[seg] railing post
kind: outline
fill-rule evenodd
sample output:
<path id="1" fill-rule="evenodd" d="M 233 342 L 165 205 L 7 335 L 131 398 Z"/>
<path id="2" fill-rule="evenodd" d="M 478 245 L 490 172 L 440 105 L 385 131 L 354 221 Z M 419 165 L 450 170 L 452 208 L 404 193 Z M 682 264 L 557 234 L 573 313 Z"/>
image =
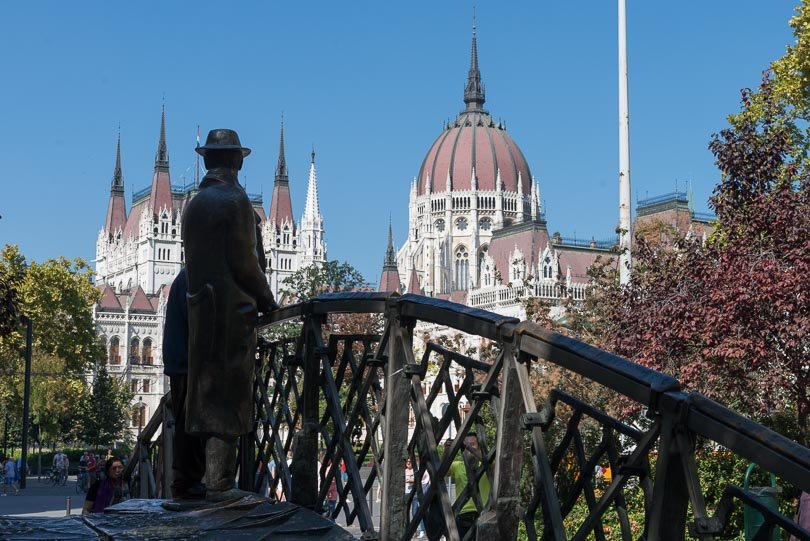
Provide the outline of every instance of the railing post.
<path id="1" fill-rule="evenodd" d="M 143 499 L 148 499 L 152 497 L 150 493 L 150 474 L 151 466 L 149 458 L 149 451 L 148 444 L 143 443 L 143 434 L 137 439 L 138 456 L 139 462 L 138 466 L 139 482 L 139 497 Z"/>
<path id="2" fill-rule="evenodd" d="M 250 432 L 239 437 L 239 468 L 238 485 L 241 490 L 251 491 L 255 491 L 255 479 L 256 475 L 255 458 L 254 431 Z"/>
<path id="3" fill-rule="evenodd" d="M 512 342 L 518 338 L 514 333 L 508 336 L 508 342 L 503 339 L 507 333 L 501 332 L 501 346 L 503 350 L 503 359 L 501 395 L 498 417 L 498 428 L 496 442 L 496 456 L 494 466 L 494 476 L 489 504 L 479 520 L 478 531 L 478 539 L 484 540 L 497 539 L 516 539 L 519 522 L 522 515 L 519 492 L 522 467 L 523 434 L 520 425 L 521 414 L 525 411 L 516 369 L 517 344 Z"/>
<path id="4" fill-rule="evenodd" d="M 391 299 L 388 311 L 389 330 L 388 359 L 386 368 L 385 395 L 384 457 L 383 472 L 383 495 L 381 507 L 381 539 L 393 541 L 403 538 L 407 524 L 406 498 L 404 490 L 405 482 L 404 467 L 407 454 L 408 426 L 410 403 L 410 384 L 402 372 L 406 362 L 405 348 L 412 348 L 413 330 L 411 322 L 400 317 L 394 303 L 395 299 Z"/>
<path id="5" fill-rule="evenodd" d="M 293 461 L 290 467 L 291 475 L 294 480 L 291 487 L 292 497 L 291 502 L 310 509 L 318 508 L 317 494 L 318 490 L 317 467 L 319 411 L 320 377 L 320 358 L 317 352 L 313 333 L 321 331 L 320 319 L 309 312 L 305 317 L 301 340 L 297 347 L 296 356 L 301 355 L 303 359 L 303 387 L 300 407 L 302 411 L 302 430 L 293 437 Z"/>
<path id="6" fill-rule="evenodd" d="M 169 400 L 162 403 L 163 413 L 163 426 L 161 432 L 163 455 L 163 459 L 162 464 L 163 468 L 162 477 L 162 497 L 165 499 L 172 499 L 173 465 L 174 450 L 173 445 L 174 441 L 175 421 Z"/>
<path id="7" fill-rule="evenodd" d="M 685 539 L 686 521 L 689 499 L 687 484 L 681 454 L 677 442 L 676 432 L 677 426 L 671 414 L 663 419 L 660 440 L 660 454 L 657 461 L 654 485 L 652 506 L 649 512 L 649 519 L 646 526 L 647 532 L 646 538 L 650 541 L 680 541 Z"/>

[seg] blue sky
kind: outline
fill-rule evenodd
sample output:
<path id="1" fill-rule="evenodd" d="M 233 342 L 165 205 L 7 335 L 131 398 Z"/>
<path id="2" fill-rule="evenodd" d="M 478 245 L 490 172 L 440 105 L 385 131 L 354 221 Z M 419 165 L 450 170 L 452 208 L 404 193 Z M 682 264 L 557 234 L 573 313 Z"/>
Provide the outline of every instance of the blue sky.
<path id="1" fill-rule="evenodd" d="M 444 121 L 462 110 L 462 93 L 468 67 L 472 11 L 470 2 L 412 0 L 408 2 L 56 2 L 5 3 L 1 8 L 5 46 L 3 83 L 0 87 L 2 186 L 0 193 L 0 244 L 17 243 L 26 256 L 37 261 L 60 255 L 92 259 L 107 205 L 119 122 L 121 127 L 123 169 L 127 193 L 149 186 L 158 136 L 161 102 L 165 98 L 172 181 L 177 184 L 194 161 L 195 128 L 234 127 L 253 152 L 242 169 L 249 193 L 263 191 L 268 208 L 277 154 L 280 115 L 283 110 L 294 213 L 302 214 L 310 149 L 314 142 L 330 258 L 350 261 L 371 283 L 377 281 L 385 251 L 388 219 L 391 214 L 397 246 L 405 239 L 409 185 Z M 477 1 L 480 66 L 492 115 L 503 119 L 540 182 L 550 231 L 578 237 L 610 238 L 617 222 L 618 189 L 616 1 L 502 2 Z M 762 70 L 793 41 L 788 24 L 796 0 L 728 0 L 665 2 L 628 0 L 632 183 L 634 200 L 684 188 L 691 178 L 696 210 L 703 211 L 718 175 L 707 147 L 710 135 L 726 126 L 725 116 L 738 109 L 740 88 L 757 85 Z"/>

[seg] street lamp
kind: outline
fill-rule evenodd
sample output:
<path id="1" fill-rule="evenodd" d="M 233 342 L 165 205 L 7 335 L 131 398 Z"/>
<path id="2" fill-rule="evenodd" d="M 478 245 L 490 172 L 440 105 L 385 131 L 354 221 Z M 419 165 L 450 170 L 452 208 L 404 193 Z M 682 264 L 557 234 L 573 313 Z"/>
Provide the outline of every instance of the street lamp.
<path id="1" fill-rule="evenodd" d="M 138 409 L 138 439 L 140 439 L 140 435 L 143 427 L 144 409 L 144 405 L 143 401 L 142 396 L 139 396 Z"/>

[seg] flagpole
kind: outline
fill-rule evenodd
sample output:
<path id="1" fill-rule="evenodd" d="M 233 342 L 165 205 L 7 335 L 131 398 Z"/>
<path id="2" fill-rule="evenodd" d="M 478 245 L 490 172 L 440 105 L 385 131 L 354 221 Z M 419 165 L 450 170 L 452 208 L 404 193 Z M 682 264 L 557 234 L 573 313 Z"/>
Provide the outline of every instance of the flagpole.
<path id="1" fill-rule="evenodd" d="M 197 152 L 196 156 L 195 171 L 195 188 L 198 188 L 199 184 L 200 169 L 200 165 L 199 160 L 200 156 Z M 199 148 L 200 144 L 200 128 L 198 124 L 197 126 L 196 147 Z"/>
<path id="2" fill-rule="evenodd" d="M 626 31 L 626 0 L 618 0 L 618 72 L 619 94 L 619 189 L 620 193 L 619 210 L 619 242 L 620 256 L 619 260 L 620 282 L 623 286 L 629 283 L 632 260 L 631 253 L 631 192 L 629 146 L 629 125 L 628 80 L 627 46 Z"/>

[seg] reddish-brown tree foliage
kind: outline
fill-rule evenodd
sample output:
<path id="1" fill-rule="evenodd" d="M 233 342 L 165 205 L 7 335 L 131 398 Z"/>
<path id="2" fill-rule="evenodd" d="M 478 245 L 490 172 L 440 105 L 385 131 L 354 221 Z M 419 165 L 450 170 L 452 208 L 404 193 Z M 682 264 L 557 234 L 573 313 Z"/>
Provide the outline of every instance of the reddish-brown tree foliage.
<path id="1" fill-rule="evenodd" d="M 791 144 L 790 131 L 777 119 L 765 117 L 734 125 L 714 136 L 709 146 L 723 177 L 710 201 L 718 216 L 716 231 L 704 245 L 700 240 L 680 239 L 667 248 L 637 236 L 634 254 L 635 266 L 631 285 L 606 296 L 611 299 L 606 316 L 613 326 L 606 345 L 617 353 L 678 377 L 687 389 L 697 390 L 782 431 L 804 443 L 808 435 L 810 364 L 810 184 L 806 169 L 789 157 L 798 155 Z M 758 94 L 767 98 L 769 91 L 767 78 Z M 743 107 L 747 105 L 747 93 L 743 92 Z"/>

